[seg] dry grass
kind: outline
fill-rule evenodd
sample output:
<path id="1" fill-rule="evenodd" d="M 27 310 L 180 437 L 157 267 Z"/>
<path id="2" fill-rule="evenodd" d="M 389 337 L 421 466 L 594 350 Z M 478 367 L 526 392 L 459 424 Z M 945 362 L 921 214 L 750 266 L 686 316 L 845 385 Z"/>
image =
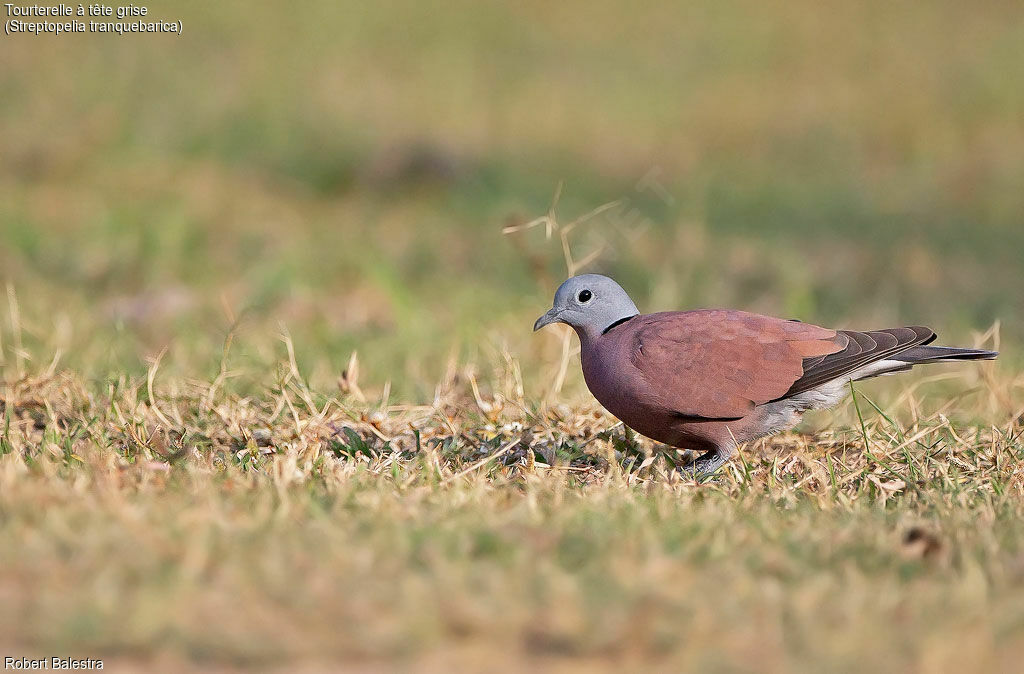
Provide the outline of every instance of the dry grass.
<path id="1" fill-rule="evenodd" d="M 624 437 L 614 420 L 588 402 L 536 410 L 524 399 L 516 363 L 510 357 L 480 382 L 474 372 L 451 367 L 430 405 L 366 404 L 353 367 L 332 396 L 307 388 L 294 361 L 285 360 L 261 397 L 237 397 L 212 382 L 162 382 L 155 363 L 148 378 L 115 383 L 104 393 L 91 392 L 72 373 L 44 373 L 5 384 L 0 427 L 0 632 L 16 652 L 94 654 L 131 667 L 282 667 L 431 670 L 458 667 L 517 670 L 530 666 L 569 671 L 649 667 L 721 670 L 1010 670 L 1024 653 L 1024 446 L 1019 394 L 1024 383 L 986 370 L 968 395 L 947 406 L 911 388 L 894 403 L 900 425 L 877 412 L 866 398 L 840 412 L 836 424 L 854 419 L 852 429 L 786 435 L 750 448 L 715 480 L 697 485 L 672 471 L 675 453 Z M 996 425 L 950 423 L 944 414 L 950 407 L 1003 421 Z"/>

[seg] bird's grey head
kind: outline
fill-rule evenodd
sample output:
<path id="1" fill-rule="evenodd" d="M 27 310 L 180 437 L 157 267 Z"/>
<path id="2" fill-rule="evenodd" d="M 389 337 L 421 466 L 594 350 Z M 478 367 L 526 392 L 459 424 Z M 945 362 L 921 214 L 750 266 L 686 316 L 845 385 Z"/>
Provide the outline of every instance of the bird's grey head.
<path id="1" fill-rule="evenodd" d="M 580 336 L 596 337 L 614 324 L 640 314 L 635 305 L 623 289 L 613 280 L 605 276 L 594 274 L 586 274 L 569 278 L 556 291 L 552 309 L 539 318 L 534 325 L 535 331 L 549 324 L 560 322 L 570 325 Z"/>

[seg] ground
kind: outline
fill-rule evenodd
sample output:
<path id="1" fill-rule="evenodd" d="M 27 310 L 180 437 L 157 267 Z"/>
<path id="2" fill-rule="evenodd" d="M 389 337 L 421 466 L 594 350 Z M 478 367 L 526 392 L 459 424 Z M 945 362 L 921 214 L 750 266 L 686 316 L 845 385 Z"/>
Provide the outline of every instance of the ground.
<path id="1" fill-rule="evenodd" d="M 749 448 L 714 479 L 696 484 L 673 469 L 678 453 L 630 437 L 594 404 L 535 410 L 511 388 L 479 400 L 455 377 L 441 384 L 433 405 L 366 406 L 349 395 L 313 393 L 293 370 L 261 398 L 240 398 L 197 383 L 175 396 L 150 395 L 144 380 L 94 396 L 64 374 L 32 378 L 8 390 L 0 466 L 1 633 L 21 651 L 103 656 L 111 662 L 231 669 L 246 666 L 424 670 L 460 667 L 516 670 L 528 666 L 568 671 L 640 667 L 775 671 L 791 669 L 1010 670 L 1024 652 L 1020 621 L 1024 590 L 1024 517 L 1021 418 L 996 426 L 953 425 L 942 412 L 952 407 L 907 396 L 911 419 L 889 420 L 862 394 L 852 403 L 853 428 L 784 435 Z M 969 373 L 959 380 L 978 415 L 1020 384 Z"/>
<path id="2" fill-rule="evenodd" d="M 1013 671 L 1024 656 L 1024 425 L 1024 315 L 1021 310 L 1024 191 L 1024 17 L 1012 3 L 700 2 L 638 10 L 635 2 L 304 3 L 301 9 L 232 1 L 151 7 L 152 18 L 183 21 L 182 36 L 3 36 L 0 47 L 0 416 L 0 655 L 104 657 L 111 670 L 285 670 L 600 669 Z M 530 332 L 561 279 L 579 269 L 613 275 L 644 311 L 723 306 L 852 329 L 928 324 L 946 344 L 1000 349 L 996 363 L 946 365 L 859 385 L 857 399 L 808 419 L 797 431 L 746 447 L 714 480 L 695 484 L 672 469 L 686 456 L 627 434 L 586 392 L 573 338 L 561 328 Z"/>

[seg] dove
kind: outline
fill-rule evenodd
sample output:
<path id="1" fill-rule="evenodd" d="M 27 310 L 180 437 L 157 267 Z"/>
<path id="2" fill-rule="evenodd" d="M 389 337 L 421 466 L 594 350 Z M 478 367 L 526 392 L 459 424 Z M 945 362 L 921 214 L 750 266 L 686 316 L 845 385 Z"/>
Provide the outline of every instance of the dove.
<path id="1" fill-rule="evenodd" d="M 660 443 L 701 452 L 685 469 L 696 476 L 715 472 L 736 454 L 740 445 L 796 426 L 806 411 L 833 407 L 849 394 L 851 382 L 908 370 L 915 365 L 949 361 L 996 359 L 994 351 L 930 345 L 937 335 L 927 327 L 915 326 L 864 331 L 830 329 L 795 320 L 781 319 L 738 310 L 708 309 L 641 314 L 626 292 L 613 279 L 595 273 L 570 277 L 556 291 L 552 308 L 535 321 L 534 331 L 556 322 L 572 326 L 580 339 L 582 371 L 588 388 L 603 407 L 633 430 Z"/>

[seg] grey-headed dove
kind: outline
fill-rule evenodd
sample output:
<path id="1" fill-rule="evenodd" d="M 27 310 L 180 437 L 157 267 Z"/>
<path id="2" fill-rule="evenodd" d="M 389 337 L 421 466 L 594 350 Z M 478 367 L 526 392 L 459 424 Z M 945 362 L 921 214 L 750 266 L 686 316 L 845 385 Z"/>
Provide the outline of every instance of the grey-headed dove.
<path id="1" fill-rule="evenodd" d="M 832 330 L 794 320 L 781 319 L 735 310 L 699 310 L 640 314 L 632 300 L 615 281 L 602 275 L 588 274 L 568 278 L 556 292 L 552 308 L 535 322 L 534 330 L 558 321 L 573 327 L 580 339 L 583 375 L 591 392 L 608 411 L 639 433 L 668 445 L 704 452 L 687 469 L 698 474 L 714 472 L 735 454 L 739 445 L 795 426 L 807 410 L 833 407 L 849 393 L 849 382 L 910 369 L 913 365 L 943 361 L 995 359 L 998 354 L 992 351 L 927 345 L 937 337 L 931 329 L 917 326 L 868 331 Z"/>

